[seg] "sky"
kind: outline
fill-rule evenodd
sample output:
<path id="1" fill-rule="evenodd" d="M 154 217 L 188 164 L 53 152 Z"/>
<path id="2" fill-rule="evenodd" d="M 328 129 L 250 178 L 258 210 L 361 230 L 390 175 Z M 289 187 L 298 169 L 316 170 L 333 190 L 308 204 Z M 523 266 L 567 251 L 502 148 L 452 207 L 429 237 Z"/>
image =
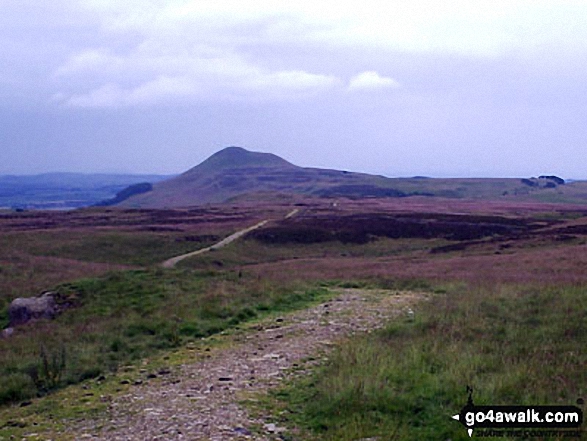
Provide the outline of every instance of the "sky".
<path id="1" fill-rule="evenodd" d="M 174 0 L 0 0 L 0 174 L 30 174 L 61 171 L 175 174 L 183 172 L 224 147 L 233 146 L 277 154 L 297 165 L 341 169 L 394 176 L 473 177 L 526 177 L 551 174 L 574 179 L 586 179 L 585 156 L 587 144 L 587 1 L 562 0 L 410 0 L 364 1 Z"/>

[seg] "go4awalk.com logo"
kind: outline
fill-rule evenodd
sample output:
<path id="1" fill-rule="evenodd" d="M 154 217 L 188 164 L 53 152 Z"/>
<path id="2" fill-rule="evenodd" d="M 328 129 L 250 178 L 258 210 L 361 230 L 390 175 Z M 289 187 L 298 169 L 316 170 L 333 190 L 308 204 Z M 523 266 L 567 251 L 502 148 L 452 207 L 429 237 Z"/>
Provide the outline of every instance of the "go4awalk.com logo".
<path id="1" fill-rule="evenodd" d="M 583 412 L 578 406 L 494 406 L 489 405 L 478 406 L 473 403 L 472 394 L 472 388 L 467 387 L 469 397 L 466 405 L 461 409 L 460 413 L 451 417 L 464 425 L 471 438 L 475 429 L 491 429 L 480 431 L 479 436 L 513 436 L 517 437 L 540 436 L 548 436 L 579 437 L 581 433 L 580 427 L 583 422 Z M 581 399 L 577 403 L 584 403 Z"/>

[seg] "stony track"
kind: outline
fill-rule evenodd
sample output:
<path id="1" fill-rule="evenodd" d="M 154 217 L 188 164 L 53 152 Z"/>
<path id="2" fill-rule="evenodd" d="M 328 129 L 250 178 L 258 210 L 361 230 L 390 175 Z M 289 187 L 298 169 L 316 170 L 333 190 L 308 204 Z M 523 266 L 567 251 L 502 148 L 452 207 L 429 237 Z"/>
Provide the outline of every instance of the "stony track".
<path id="1" fill-rule="evenodd" d="M 121 440 L 238 440 L 243 439 L 266 440 L 282 439 L 281 434 L 294 428 L 280 427 L 274 415 L 252 416 L 245 402 L 279 385 L 286 379 L 305 374 L 316 364 L 323 361 L 332 347 L 346 337 L 355 333 L 369 332 L 394 319 L 406 319 L 406 311 L 425 296 L 420 293 L 377 290 L 339 289 L 332 300 L 308 309 L 265 320 L 233 334 L 221 336 L 225 344 L 210 347 L 205 340 L 188 348 L 194 358 L 180 366 L 158 372 L 155 378 L 135 385 L 124 395 L 112 398 L 106 418 L 82 420 L 60 435 L 77 439 Z"/>

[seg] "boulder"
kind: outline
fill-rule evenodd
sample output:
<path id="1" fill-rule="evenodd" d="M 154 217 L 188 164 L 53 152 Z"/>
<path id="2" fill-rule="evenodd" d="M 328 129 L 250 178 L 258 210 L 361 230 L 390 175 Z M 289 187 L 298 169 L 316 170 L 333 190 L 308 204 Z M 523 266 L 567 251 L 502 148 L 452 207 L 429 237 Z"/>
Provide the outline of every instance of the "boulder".
<path id="1" fill-rule="evenodd" d="M 52 319 L 57 315 L 58 311 L 55 299 L 56 293 L 52 292 L 44 292 L 41 296 L 29 298 L 18 298 L 12 301 L 8 309 L 9 323 L 9 327 L 12 327 L 26 323 L 31 320 L 44 318 L 47 319 Z"/>

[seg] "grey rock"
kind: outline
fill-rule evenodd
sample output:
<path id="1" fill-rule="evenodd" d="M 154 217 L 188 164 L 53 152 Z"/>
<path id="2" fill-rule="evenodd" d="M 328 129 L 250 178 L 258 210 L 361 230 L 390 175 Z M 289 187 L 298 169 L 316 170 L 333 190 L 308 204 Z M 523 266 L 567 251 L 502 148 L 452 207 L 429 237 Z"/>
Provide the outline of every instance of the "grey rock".
<path id="1" fill-rule="evenodd" d="M 276 431 L 276 425 L 272 423 L 266 423 L 268 424 L 264 424 L 263 428 L 268 432 L 273 433 Z"/>
<path id="2" fill-rule="evenodd" d="M 266 423 L 268 424 L 264 424 L 263 427 L 267 433 L 275 433 L 277 434 L 285 432 L 286 430 L 285 428 L 276 426 L 276 424 L 272 423 Z"/>
<path id="3" fill-rule="evenodd" d="M 233 429 L 236 433 L 247 436 L 251 436 L 252 434 L 250 431 L 245 428 L 239 427 Z"/>
<path id="4" fill-rule="evenodd" d="M 25 324 L 31 320 L 46 318 L 44 319 L 54 319 L 58 312 L 58 309 L 54 297 L 56 294 L 52 292 L 45 292 L 40 297 L 24 298 L 18 298 L 12 301 L 8 309 L 9 323 L 9 327 Z"/>

